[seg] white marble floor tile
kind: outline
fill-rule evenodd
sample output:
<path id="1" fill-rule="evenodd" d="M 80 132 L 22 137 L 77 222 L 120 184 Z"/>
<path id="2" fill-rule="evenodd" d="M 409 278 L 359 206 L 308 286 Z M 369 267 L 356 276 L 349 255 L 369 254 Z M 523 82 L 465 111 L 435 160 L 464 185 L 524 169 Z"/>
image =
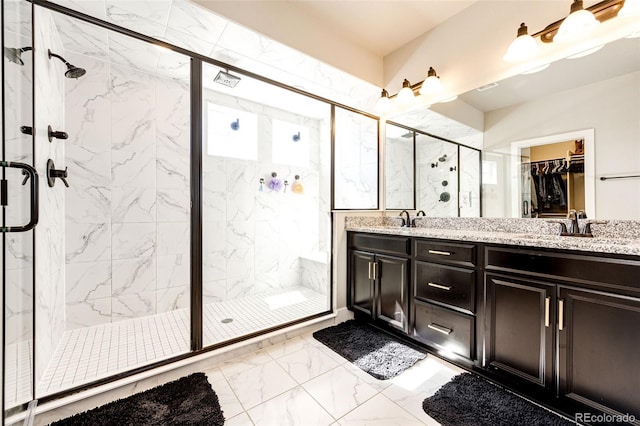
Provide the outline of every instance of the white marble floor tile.
<path id="1" fill-rule="evenodd" d="M 219 367 L 223 374 L 228 378 L 254 367 L 262 365 L 273 360 L 266 351 L 260 350 L 241 357 L 232 359 L 222 363 Z"/>
<path id="2" fill-rule="evenodd" d="M 423 423 L 408 412 L 381 394 L 377 395 L 343 417 L 339 421 L 340 426 L 400 426 L 423 425 Z"/>
<path id="3" fill-rule="evenodd" d="M 267 363 L 251 368 L 228 378 L 228 382 L 240 401 L 246 410 L 253 407 L 295 387 L 297 384 L 275 360 Z"/>
<path id="4" fill-rule="evenodd" d="M 264 348 L 274 359 L 277 359 L 295 352 L 307 347 L 313 347 L 324 346 L 310 335 L 301 336 L 286 340 L 280 343 Z"/>
<path id="5" fill-rule="evenodd" d="M 363 380 L 368 384 L 377 390 L 380 391 L 384 390 L 392 384 L 392 380 L 381 380 L 374 377 L 359 368 L 350 362 L 345 362 L 347 363 L 342 364 L 346 369 L 357 376 Z"/>
<path id="6" fill-rule="evenodd" d="M 334 424 L 334 418 L 327 413 L 302 387 L 297 387 L 249 410 L 248 413 L 256 426 L 270 426 L 274 425 L 283 426 L 317 425 L 318 426 Z"/>
<path id="7" fill-rule="evenodd" d="M 222 379 L 212 383 L 212 388 L 218 397 L 221 408 L 224 414 L 225 418 L 230 418 L 240 414 L 245 411 L 233 390 L 225 379 Z"/>
<path id="8" fill-rule="evenodd" d="M 242 412 L 242 413 L 231 418 L 228 418 L 225 411 L 225 426 L 254 426 L 254 424 L 246 413 L 247 412 Z"/>
<path id="9" fill-rule="evenodd" d="M 394 379 L 392 384 L 381 393 L 423 422 L 427 424 L 437 424 L 433 419 L 426 414 L 422 408 L 422 403 L 424 399 L 432 395 L 442 386 L 453 378 L 457 372 L 434 361 L 430 363 L 426 363 L 420 366 L 414 366 L 415 370 L 411 369 L 411 374 L 400 377 Z"/>
<path id="10" fill-rule="evenodd" d="M 291 354 L 283 356 L 276 361 L 284 368 L 298 383 L 303 383 L 328 371 L 338 366 L 337 362 L 323 352 L 317 347 L 309 346 Z"/>
<path id="11" fill-rule="evenodd" d="M 339 418 L 366 401 L 378 393 L 378 391 L 355 374 L 351 372 L 343 366 L 339 366 L 307 382 L 303 386 L 308 393 L 317 401 L 335 418 Z"/>

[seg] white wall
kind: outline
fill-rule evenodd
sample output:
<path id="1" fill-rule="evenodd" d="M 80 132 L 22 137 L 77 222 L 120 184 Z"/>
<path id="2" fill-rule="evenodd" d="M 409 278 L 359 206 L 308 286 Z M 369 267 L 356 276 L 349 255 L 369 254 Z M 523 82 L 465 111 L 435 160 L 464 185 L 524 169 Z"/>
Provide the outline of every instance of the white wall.
<path id="1" fill-rule="evenodd" d="M 640 170 L 640 78 L 640 72 L 636 72 L 545 97 L 533 101 L 485 114 L 485 126 L 484 151 L 508 152 L 511 142 L 590 128 L 595 128 L 596 186 L 595 192 L 597 217 L 611 219 L 638 219 L 640 215 L 640 179 L 600 181 L 598 177 L 625 174 L 638 174 Z M 489 201 L 502 192 L 496 188 L 494 193 L 484 193 L 484 205 L 488 208 L 493 204 Z M 486 216 L 501 216 L 495 209 L 484 212 Z"/>

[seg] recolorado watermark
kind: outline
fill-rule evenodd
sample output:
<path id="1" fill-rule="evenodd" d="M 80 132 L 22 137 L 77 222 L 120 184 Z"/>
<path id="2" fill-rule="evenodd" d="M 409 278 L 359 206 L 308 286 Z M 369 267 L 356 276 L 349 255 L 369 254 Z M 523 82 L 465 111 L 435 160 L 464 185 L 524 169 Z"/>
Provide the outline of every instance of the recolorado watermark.
<path id="1" fill-rule="evenodd" d="M 584 412 L 582 413 L 579 412 L 575 414 L 575 421 L 580 423 L 584 422 L 589 423 L 626 423 L 631 424 L 636 421 L 636 417 L 632 414 L 622 414 L 616 415 L 612 414 L 600 413 L 597 414 L 595 413 Z"/>

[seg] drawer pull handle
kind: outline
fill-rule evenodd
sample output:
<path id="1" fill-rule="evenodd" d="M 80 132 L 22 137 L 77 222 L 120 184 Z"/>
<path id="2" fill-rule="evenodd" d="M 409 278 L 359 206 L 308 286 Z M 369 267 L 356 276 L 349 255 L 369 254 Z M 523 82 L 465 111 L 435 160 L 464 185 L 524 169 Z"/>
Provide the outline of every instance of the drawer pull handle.
<path id="1" fill-rule="evenodd" d="M 561 299 L 558 302 L 558 327 L 560 331 L 564 330 L 564 301 L 565 300 Z"/>
<path id="2" fill-rule="evenodd" d="M 544 319 L 545 323 L 545 327 L 549 327 L 550 323 L 550 297 L 546 297 L 545 300 L 545 311 L 544 315 L 545 315 Z"/>
<path id="3" fill-rule="evenodd" d="M 450 256 L 451 254 L 451 252 L 442 251 L 436 250 L 428 250 L 428 253 L 431 254 L 442 255 L 446 256 Z"/>
<path id="4" fill-rule="evenodd" d="M 372 267 L 373 272 L 372 273 L 372 277 L 373 279 L 377 279 L 378 278 L 377 273 L 377 262 L 373 262 Z"/>
<path id="5" fill-rule="evenodd" d="M 429 282 L 428 282 L 427 286 L 434 287 L 440 289 L 446 290 L 447 291 L 451 290 L 451 286 L 447 286 L 435 283 Z"/>
<path id="6" fill-rule="evenodd" d="M 447 335 L 451 334 L 453 330 L 439 325 L 434 323 L 432 323 L 428 325 L 428 329 L 429 328 L 436 331 L 441 333 Z"/>
<path id="7" fill-rule="evenodd" d="M 371 270 L 372 268 L 372 262 L 368 262 L 368 279 L 371 280 L 372 278 Z"/>

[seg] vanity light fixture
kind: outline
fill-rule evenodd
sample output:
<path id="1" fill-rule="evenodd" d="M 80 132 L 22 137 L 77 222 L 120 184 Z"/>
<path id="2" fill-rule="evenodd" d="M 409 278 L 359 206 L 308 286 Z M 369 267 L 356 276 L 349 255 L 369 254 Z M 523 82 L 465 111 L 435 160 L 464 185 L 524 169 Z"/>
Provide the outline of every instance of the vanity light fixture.
<path id="1" fill-rule="evenodd" d="M 574 0 L 572 4 L 571 3 L 570 13 L 562 22 L 554 39 L 556 41 L 561 43 L 574 41 L 582 38 L 586 36 L 596 28 L 600 23 L 592 12 L 583 8 L 583 0 Z"/>
<path id="2" fill-rule="evenodd" d="M 431 67 L 429 67 L 426 78 L 422 84 L 419 93 L 422 95 L 434 94 L 442 92 L 442 84 L 440 80 L 439 76 L 437 76 L 436 71 Z"/>
<path id="3" fill-rule="evenodd" d="M 410 82 L 406 79 L 404 79 L 402 89 L 398 92 L 397 97 L 397 102 L 402 105 L 406 106 L 410 105 L 414 102 L 415 98 L 415 94 L 411 86 Z"/>
<path id="4" fill-rule="evenodd" d="M 408 79 L 404 79 L 401 90 L 395 95 L 390 96 L 386 89 L 382 89 L 381 95 L 376 102 L 375 109 L 378 113 L 383 114 L 387 113 L 394 109 L 394 102 L 404 108 L 409 107 L 415 103 L 419 97 L 421 100 L 421 106 L 429 108 L 431 105 L 425 105 L 425 99 L 434 103 L 440 103 L 449 102 L 458 98 L 446 93 L 439 77 L 433 67 L 429 67 L 425 80 L 419 82 L 412 85 Z"/>
<path id="5" fill-rule="evenodd" d="M 565 18 L 552 23 L 539 32 L 529 35 L 525 23 L 520 24 L 517 34 L 517 38 L 511 43 L 503 59 L 508 62 L 523 62 L 533 58 L 539 53 L 542 44 L 555 42 L 567 44 L 583 40 L 603 22 L 621 15 L 617 12 L 622 12 L 623 6 L 634 2 L 640 4 L 640 0 L 604 0 L 585 9 L 583 5 L 583 0 L 573 0 L 570 10 L 570 14 Z M 567 57 L 574 58 L 585 56 L 598 50 L 601 46 L 595 46 Z M 544 65 L 538 69 L 527 71 L 529 73 L 543 69 Z M 629 6 L 632 11 L 640 6 Z M 537 37 L 542 43 L 538 42 Z"/>
<path id="6" fill-rule="evenodd" d="M 525 23 L 521 23 L 517 33 L 517 37 L 510 45 L 503 59 L 508 62 L 519 62 L 531 58 L 537 54 L 540 49 L 538 42 L 532 36 L 528 34 L 528 29 Z"/>
<path id="7" fill-rule="evenodd" d="M 392 108 L 392 103 L 388 93 L 386 89 L 382 89 L 381 95 L 380 98 L 376 101 L 375 110 L 383 114 L 389 112 Z"/>

